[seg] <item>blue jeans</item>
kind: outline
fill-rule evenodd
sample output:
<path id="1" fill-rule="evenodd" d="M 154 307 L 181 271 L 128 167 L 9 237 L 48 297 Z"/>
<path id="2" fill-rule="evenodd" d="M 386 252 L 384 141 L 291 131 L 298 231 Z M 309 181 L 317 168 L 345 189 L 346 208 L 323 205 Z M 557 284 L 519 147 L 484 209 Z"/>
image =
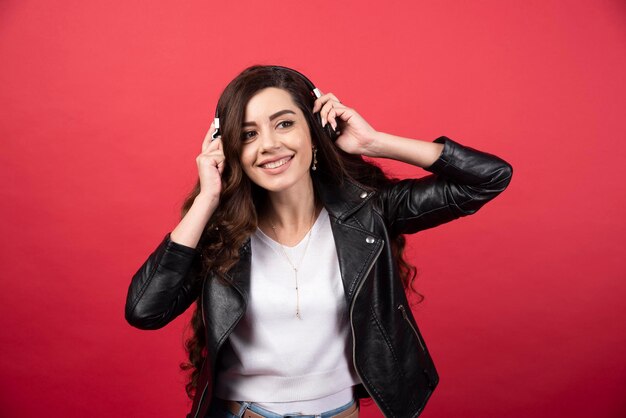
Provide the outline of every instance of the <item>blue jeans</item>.
<path id="1" fill-rule="evenodd" d="M 341 412 L 349 408 L 355 401 L 354 399 L 348 403 L 335 409 L 323 412 L 317 415 L 281 415 L 267 410 L 249 402 L 238 402 L 242 405 L 241 412 L 247 407 L 254 412 L 269 418 L 282 418 L 287 417 L 310 418 L 328 418 Z M 233 415 L 230 411 L 226 410 L 220 402 L 216 400 L 217 401 L 212 402 L 211 406 L 207 414 L 206 418 L 240 418 L 241 415 Z"/>

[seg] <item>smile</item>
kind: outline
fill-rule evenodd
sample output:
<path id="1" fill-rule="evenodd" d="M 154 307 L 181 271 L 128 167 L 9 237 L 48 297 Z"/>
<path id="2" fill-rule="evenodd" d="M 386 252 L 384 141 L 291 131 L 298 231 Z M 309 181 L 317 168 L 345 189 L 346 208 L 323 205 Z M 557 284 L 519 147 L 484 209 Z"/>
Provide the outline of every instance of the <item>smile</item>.
<path id="1" fill-rule="evenodd" d="M 262 168 L 274 169 L 284 165 L 292 159 L 292 156 L 289 156 L 276 161 L 274 161 L 261 165 Z"/>

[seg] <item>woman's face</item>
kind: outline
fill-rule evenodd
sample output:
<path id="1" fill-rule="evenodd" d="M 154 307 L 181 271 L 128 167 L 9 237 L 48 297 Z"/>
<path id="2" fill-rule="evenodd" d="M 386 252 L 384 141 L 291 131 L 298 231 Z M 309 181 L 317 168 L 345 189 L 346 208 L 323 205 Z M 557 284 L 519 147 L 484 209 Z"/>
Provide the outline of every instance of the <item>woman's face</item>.
<path id="1" fill-rule="evenodd" d="M 280 88 L 271 87 L 261 90 L 249 100 L 245 109 L 240 160 L 244 171 L 255 184 L 269 191 L 280 192 L 305 186 L 310 179 L 309 169 L 312 159 L 312 142 L 309 128 L 304 115 L 292 99 L 288 92 Z"/>

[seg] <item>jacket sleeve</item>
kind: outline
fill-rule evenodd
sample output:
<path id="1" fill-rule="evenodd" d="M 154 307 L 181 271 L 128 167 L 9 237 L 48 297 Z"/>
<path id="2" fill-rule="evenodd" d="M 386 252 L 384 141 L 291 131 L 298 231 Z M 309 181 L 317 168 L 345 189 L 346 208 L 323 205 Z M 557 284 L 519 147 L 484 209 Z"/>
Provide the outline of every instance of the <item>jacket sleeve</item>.
<path id="1" fill-rule="evenodd" d="M 125 318 L 129 324 L 140 329 L 157 329 L 166 325 L 187 309 L 200 294 L 201 282 L 198 276 L 201 266 L 200 250 L 171 241 L 169 232 L 133 276 L 128 290 L 125 308 Z"/>
<path id="2" fill-rule="evenodd" d="M 506 188 L 511 180 L 513 170 L 510 164 L 497 156 L 462 145 L 442 135 L 433 141 L 444 145 L 441 155 L 432 165 L 424 169 L 434 174 L 422 178 L 401 180 L 381 191 L 380 196 L 384 215 L 392 233 L 397 234 L 410 234 L 442 224 L 474 213 Z"/>

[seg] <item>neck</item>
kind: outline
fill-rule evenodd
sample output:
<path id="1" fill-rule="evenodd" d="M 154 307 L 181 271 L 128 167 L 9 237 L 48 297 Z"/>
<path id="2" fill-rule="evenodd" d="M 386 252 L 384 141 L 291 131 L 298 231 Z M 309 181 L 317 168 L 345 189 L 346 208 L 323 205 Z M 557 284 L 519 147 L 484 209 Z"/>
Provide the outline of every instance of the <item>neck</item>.
<path id="1" fill-rule="evenodd" d="M 311 227 L 321 208 L 316 201 L 312 181 L 309 181 L 297 190 L 288 190 L 281 192 L 268 192 L 267 200 L 265 206 L 262 210 L 259 219 L 259 226 L 262 229 L 271 229 L 272 224 L 278 229 L 289 234 L 299 235 L 302 231 L 308 231 Z"/>

